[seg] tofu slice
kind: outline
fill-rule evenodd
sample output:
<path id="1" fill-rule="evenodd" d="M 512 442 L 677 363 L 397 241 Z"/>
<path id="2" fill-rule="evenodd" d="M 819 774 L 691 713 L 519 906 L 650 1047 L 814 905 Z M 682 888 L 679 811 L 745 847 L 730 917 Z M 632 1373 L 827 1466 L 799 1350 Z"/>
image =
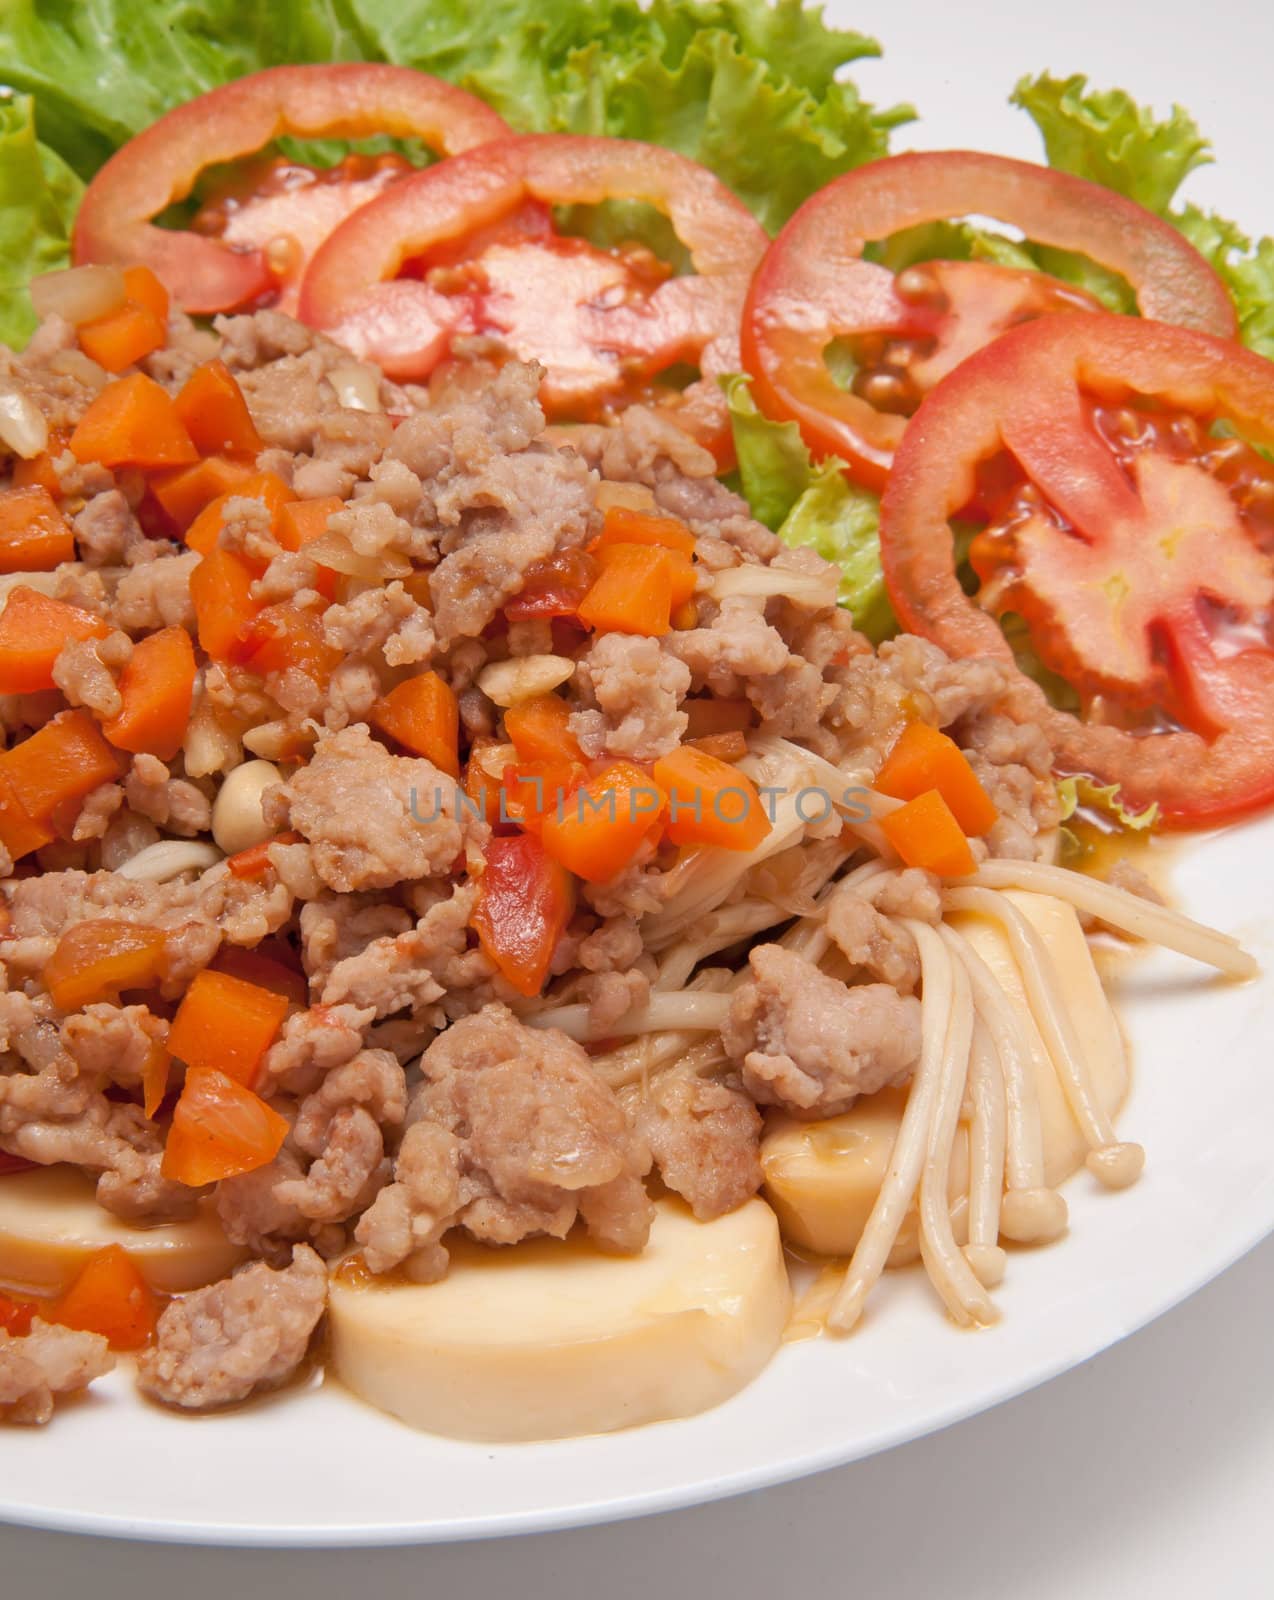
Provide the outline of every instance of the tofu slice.
<path id="1" fill-rule="evenodd" d="M 600 1433 L 705 1411 L 730 1397 L 759 1374 L 781 1342 L 792 1299 L 775 1214 L 758 1198 L 711 1222 L 698 1222 L 680 1201 L 660 1200 L 648 1247 L 637 1257 L 607 1255 L 583 1239 L 539 1240 L 497 1250 L 458 1241 L 447 1278 L 427 1286 L 376 1278 L 350 1263 L 334 1275 L 330 1301 L 331 1371 L 356 1395 L 419 1429 L 461 1439 L 495 1442 L 533 1441 Z"/>
<path id="2" fill-rule="evenodd" d="M 130 1226 L 96 1204 L 92 1181 L 72 1166 L 58 1165 L 0 1177 L 0 1285 L 42 1294 L 63 1293 L 92 1254 L 115 1243 L 124 1247 L 152 1288 L 161 1293 L 182 1293 L 222 1278 L 244 1259 L 247 1253 L 228 1241 L 213 1212 L 206 1207 L 189 1221 L 150 1227 Z"/>

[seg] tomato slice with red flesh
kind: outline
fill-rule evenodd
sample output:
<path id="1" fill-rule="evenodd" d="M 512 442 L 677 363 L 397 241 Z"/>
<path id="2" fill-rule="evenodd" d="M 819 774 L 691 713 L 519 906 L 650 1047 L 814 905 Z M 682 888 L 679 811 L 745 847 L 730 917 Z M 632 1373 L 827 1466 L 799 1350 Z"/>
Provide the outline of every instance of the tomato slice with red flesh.
<path id="1" fill-rule="evenodd" d="M 321 193 L 327 185 L 310 184 L 304 206 L 294 193 L 291 206 L 277 204 L 279 224 L 293 223 L 286 235 L 297 247 L 274 250 L 260 238 L 270 213 L 263 195 L 260 207 L 246 208 L 242 241 L 156 227 L 150 219 L 189 194 L 204 169 L 252 155 L 283 135 L 354 139 L 378 135 L 418 138 L 433 151 L 449 156 L 505 134 L 508 125 L 483 102 L 459 88 L 409 68 L 369 63 L 275 67 L 243 77 L 175 108 L 124 145 L 95 176 L 86 191 L 77 216 L 72 240 L 75 263 L 142 262 L 151 267 L 186 311 L 204 314 L 252 305 L 275 293 L 297 268 L 296 253 L 312 246 L 327 211 L 337 212 L 360 194 Z"/>
<path id="2" fill-rule="evenodd" d="M 845 459 L 854 478 L 880 490 L 911 414 L 929 389 L 977 348 L 1022 322 L 1056 311 L 1101 309 L 1090 296 L 1044 275 L 985 263 L 927 262 L 897 274 L 862 258 L 866 245 L 914 226 L 970 215 L 986 216 L 1018 228 L 1032 242 L 1081 253 L 1128 280 L 1144 316 L 1229 338 L 1236 335 L 1235 311 L 1224 285 L 1203 258 L 1174 227 L 1108 189 L 1041 166 L 972 151 L 910 153 L 870 163 L 834 180 L 801 207 L 773 242 L 751 286 L 743 320 L 742 358 L 766 414 L 796 421 L 812 451 Z M 848 339 L 859 366 L 852 391 L 840 387 L 826 364 L 828 346 Z"/>
<path id="3" fill-rule="evenodd" d="M 192 231 L 242 253 L 255 252 L 263 258 L 274 279 L 272 307 L 295 316 L 303 274 L 319 246 L 348 216 L 380 195 L 391 184 L 417 170 L 404 157 L 388 154 L 373 158 L 353 154 L 326 170 L 279 158 L 254 163 L 210 194 L 192 221 Z"/>
<path id="4" fill-rule="evenodd" d="M 1168 826 L 1216 824 L 1274 803 L 1274 517 L 1274 471 L 1251 446 L 1274 446 L 1274 365 L 1238 346 L 1201 333 L 1133 318 L 1079 314 L 1045 319 L 1011 332 L 964 363 L 927 396 L 899 450 L 882 505 L 882 559 L 891 599 L 902 625 L 957 655 L 1015 660 L 998 618 L 1011 613 L 1023 619 L 1039 661 L 1072 686 L 1084 715 L 1053 705 L 1037 682 L 1019 671 L 1013 698 L 1014 715 L 1040 723 L 1054 744 L 1059 768 L 1117 784 L 1131 807 L 1157 803 Z M 951 520 L 968 507 L 980 472 L 989 462 L 1002 480 L 1010 467 L 1017 483 L 970 552 L 983 589 L 966 595 L 958 575 Z"/>
<path id="5" fill-rule="evenodd" d="M 405 179 L 341 226 L 318 252 L 302 285 L 300 316 L 400 379 L 426 379 L 462 333 L 493 336 L 518 356 L 545 364 L 544 404 L 554 416 L 589 416 L 623 401 L 627 392 L 682 363 L 697 363 L 716 418 L 726 417 L 714 378 L 738 365 L 737 328 L 747 285 L 766 245 L 765 233 L 744 206 L 707 169 L 671 151 L 633 141 L 560 135 L 529 135 L 496 142 Z M 645 201 L 667 216 L 691 257 L 695 274 L 672 278 L 643 251 L 605 251 L 555 233 L 509 241 L 490 232 L 531 206 L 594 205 L 617 199 Z M 428 268 L 445 251 L 446 272 Z"/>

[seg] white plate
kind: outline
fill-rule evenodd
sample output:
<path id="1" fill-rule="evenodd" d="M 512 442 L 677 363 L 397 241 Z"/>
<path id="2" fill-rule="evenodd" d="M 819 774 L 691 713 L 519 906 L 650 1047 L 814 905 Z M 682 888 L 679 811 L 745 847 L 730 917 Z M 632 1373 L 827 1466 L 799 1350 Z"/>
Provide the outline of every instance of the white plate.
<path id="1" fill-rule="evenodd" d="M 706 1416 L 620 1435 L 545 1445 L 496 1448 L 456 1444 L 416 1434 L 329 1388 L 295 1393 L 232 1414 L 189 1421 L 143 1405 L 118 1373 L 43 1430 L 7 1430 L 0 1446 L 0 1519 L 65 1530 L 164 1540 L 257 1545 L 369 1545 L 461 1539 L 573 1526 L 694 1504 L 853 1460 L 958 1421 L 1083 1361 L 1176 1304 L 1274 1229 L 1274 1082 L 1265 1027 L 1274 999 L 1274 919 L 1269 908 L 1274 821 L 1190 845 L 1173 874 L 1181 903 L 1197 916 L 1241 935 L 1267 967 L 1268 976 L 1235 989 L 1172 957 L 1146 959 L 1124 977 L 1124 1013 L 1134 1045 L 1135 1088 L 1120 1127 L 1148 1147 L 1145 1179 L 1123 1195 L 1100 1193 L 1082 1176 L 1069 1187 L 1072 1233 L 1058 1248 L 1014 1254 L 999 1300 L 1002 1323 L 977 1335 L 955 1331 L 918 1275 L 894 1275 L 873 1300 L 865 1324 L 850 1340 L 790 1346 L 746 1393 Z M 1274 31 L 1256 5 L 1240 51 L 1229 27 L 1211 42 L 1197 30 L 1197 5 L 1125 0 L 1116 15 L 1095 0 L 1074 0 L 1035 17 L 984 2 L 974 9 L 939 0 L 854 6 L 852 24 L 880 35 L 891 55 L 857 73 L 867 94 L 916 100 L 927 120 L 898 144 L 963 145 L 1034 155 L 1031 127 L 1001 104 L 1017 76 L 1029 70 L 1082 71 L 1147 98 L 1188 104 L 1215 138 L 1224 166 L 1190 189 L 1251 226 L 1272 226 L 1259 130 L 1271 129 L 1258 31 Z M 827 10 L 848 23 L 851 7 L 833 4 Z"/>

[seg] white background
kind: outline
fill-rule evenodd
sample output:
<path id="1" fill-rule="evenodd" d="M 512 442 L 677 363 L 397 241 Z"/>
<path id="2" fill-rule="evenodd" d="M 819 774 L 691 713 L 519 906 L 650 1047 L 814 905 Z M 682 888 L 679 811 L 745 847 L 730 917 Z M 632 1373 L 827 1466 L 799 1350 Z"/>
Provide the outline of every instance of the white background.
<path id="1" fill-rule="evenodd" d="M 937 1435 L 840 1471 L 700 1509 L 572 1533 L 408 1550 L 335 1552 L 190 1550 L 0 1529 L 0 1594 L 37 1600 L 132 1600 L 155 1594 L 197 1600 L 302 1594 L 309 1600 L 375 1600 L 420 1595 L 435 1600 L 496 1600 L 505 1595 L 561 1600 L 804 1595 L 851 1600 L 1124 1600 L 1135 1595 L 1161 1600 L 1268 1600 L 1274 1592 L 1274 1239 L 1178 1310 L 1084 1366 L 1033 1393 Z"/>
<path id="2" fill-rule="evenodd" d="M 528 1592 L 566 1600 L 708 1593 L 752 1597 L 800 1590 L 860 1595 L 1099 1600 L 1129 1596 L 1274 1596 L 1274 1243 L 1267 1243 L 1200 1295 L 1155 1325 L 1051 1385 L 946 1432 L 836 1473 L 716 1506 L 608 1528 L 489 1544 L 410 1551 L 280 1554 L 151 1548 L 0 1529 L 0 1593 L 56 1597 L 90 1593 L 98 1600 L 164 1591 L 192 1600 L 301 1591 L 311 1600 L 426 1592 L 456 1600 Z M 856 71 L 865 94 L 914 100 L 927 114 L 923 128 L 903 131 L 899 146 L 959 143 L 1036 154 L 1030 125 L 1003 104 L 1013 80 L 1028 69 L 1079 70 L 1153 100 L 1188 104 L 1214 138 L 1220 165 L 1192 181 L 1190 195 L 1274 232 L 1269 156 L 1274 152 L 1274 8 L 1265 0 L 1201 7 L 1196 0 L 1125 0 L 1117 6 L 1084 0 L 1049 7 L 951 0 L 898 0 L 828 9 L 883 38 L 891 59 Z M 1205 1088 L 1225 1072 L 1198 1041 Z M 422 1476 L 419 1500 L 427 1507 L 431 1484 Z"/>

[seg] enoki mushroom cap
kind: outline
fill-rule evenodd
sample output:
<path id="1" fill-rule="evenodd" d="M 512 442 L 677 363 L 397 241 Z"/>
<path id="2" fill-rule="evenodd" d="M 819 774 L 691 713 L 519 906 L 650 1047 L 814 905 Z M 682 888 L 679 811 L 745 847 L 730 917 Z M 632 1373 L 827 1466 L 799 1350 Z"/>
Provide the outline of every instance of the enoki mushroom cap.
<path id="1" fill-rule="evenodd" d="M 1144 1169 L 1145 1159 L 1144 1147 L 1135 1143 L 1128 1142 L 1111 1144 L 1090 1152 L 1085 1163 L 1089 1171 L 1107 1188 L 1116 1190 L 1125 1188 L 1136 1182 Z"/>
<path id="2" fill-rule="evenodd" d="M 1065 1199 L 1054 1190 L 1042 1187 L 1028 1190 L 1009 1190 L 1004 1196 L 1001 1207 L 1000 1230 L 1002 1236 L 1023 1244 L 1047 1243 L 1059 1238 L 1066 1230 L 1068 1223 L 1068 1209 Z"/>
<path id="3" fill-rule="evenodd" d="M 964 1254 L 972 1271 L 984 1288 L 994 1288 L 1003 1281 L 1007 1265 L 1007 1252 L 999 1245 L 985 1245 L 969 1244 L 964 1247 Z"/>

